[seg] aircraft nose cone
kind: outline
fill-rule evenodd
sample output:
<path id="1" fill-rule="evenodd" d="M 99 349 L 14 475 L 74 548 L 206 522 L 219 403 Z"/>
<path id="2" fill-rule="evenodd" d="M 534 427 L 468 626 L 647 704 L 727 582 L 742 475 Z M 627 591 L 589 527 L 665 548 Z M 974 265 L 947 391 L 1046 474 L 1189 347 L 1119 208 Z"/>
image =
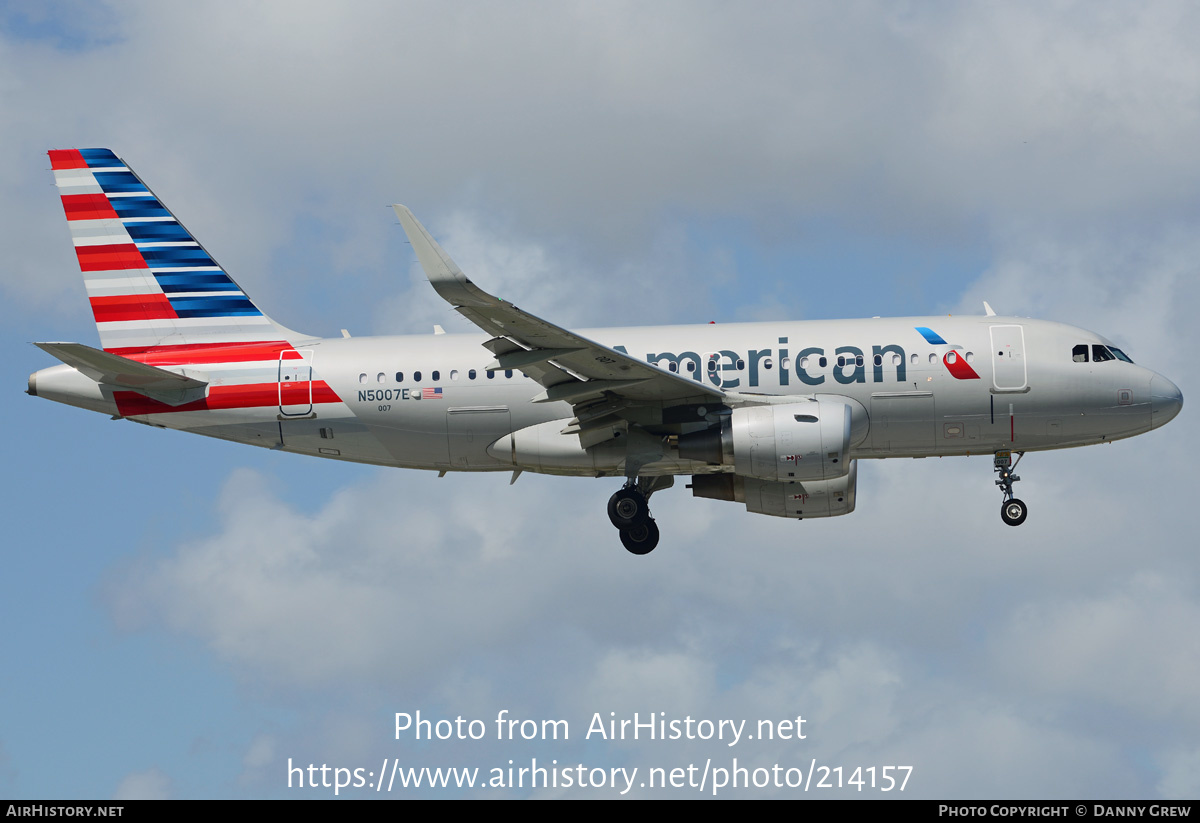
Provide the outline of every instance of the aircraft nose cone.
<path id="1" fill-rule="evenodd" d="M 1182 407 L 1183 402 L 1181 390 L 1173 383 L 1160 375 L 1155 375 L 1151 381 L 1151 403 L 1152 413 L 1151 428 L 1157 428 L 1168 422 L 1178 415 Z"/>

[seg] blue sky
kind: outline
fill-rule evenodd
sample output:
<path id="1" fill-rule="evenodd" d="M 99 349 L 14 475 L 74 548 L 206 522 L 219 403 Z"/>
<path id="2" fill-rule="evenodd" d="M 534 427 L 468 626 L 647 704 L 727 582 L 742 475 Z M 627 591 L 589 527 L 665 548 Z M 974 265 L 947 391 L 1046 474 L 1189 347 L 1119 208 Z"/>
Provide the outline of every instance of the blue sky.
<path id="1" fill-rule="evenodd" d="M 746 761 L 915 766 L 906 795 L 938 797 L 1194 797 L 1200 790 L 1200 610 L 1190 520 L 1194 434 L 1188 410 L 1167 429 L 1110 446 L 1028 456 L 1020 473 L 1031 518 L 1019 531 L 1002 527 L 988 459 L 880 461 L 861 466 L 857 512 L 823 522 L 776 522 L 675 489 L 654 499 L 664 543 L 640 561 L 619 550 L 602 510 L 611 488 L 600 480 L 447 476 L 321 462 L 117 422 L 22 395 L 28 373 L 52 364 L 31 340 L 97 341 L 44 151 L 106 145 L 127 160 L 262 307 L 287 326 L 318 334 L 468 330 L 422 279 L 388 204 L 405 201 L 476 281 L 554 322 L 578 326 L 976 312 L 986 298 L 998 311 L 1072 322 L 1107 335 L 1192 395 L 1200 229 L 1200 16 L 1189 4 L 895 4 L 360 4 L 351 15 L 326 4 L 0 4 L 0 181 L 5 403 L 8 455 L 4 674 L 0 680 L 0 795 L 37 797 L 287 797 L 287 760 L 359 767 L 397 756 L 414 765 L 486 767 L 529 758 L 646 768 L 737 756 Z M 545 743 L 415 743 L 391 739 L 393 713 L 420 709 L 427 716 L 566 718 L 582 732 L 593 712 L 663 711 L 712 718 L 809 717 L 811 739 L 784 745 Z"/>

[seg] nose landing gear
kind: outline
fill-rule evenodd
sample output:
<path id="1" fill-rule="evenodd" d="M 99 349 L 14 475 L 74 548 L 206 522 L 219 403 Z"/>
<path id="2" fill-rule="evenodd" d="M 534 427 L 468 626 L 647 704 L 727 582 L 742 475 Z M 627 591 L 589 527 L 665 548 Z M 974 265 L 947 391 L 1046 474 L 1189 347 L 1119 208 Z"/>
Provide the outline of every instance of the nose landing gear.
<path id="1" fill-rule="evenodd" d="M 622 544 L 630 552 L 636 555 L 645 555 L 652 551 L 659 542 L 660 532 L 649 510 L 648 501 L 653 492 L 673 486 L 673 476 L 658 477 L 630 478 L 622 488 L 612 495 L 608 503 L 608 514 L 611 522 L 619 531 Z"/>
<path id="2" fill-rule="evenodd" d="M 994 453 L 994 471 L 999 474 L 999 479 L 995 480 L 996 485 L 1001 487 L 1004 498 L 1001 508 L 1001 517 L 1004 523 L 1011 526 L 1021 525 L 1026 519 L 1028 512 L 1027 504 L 1013 496 L 1013 484 L 1021 479 L 1013 473 L 1025 452 L 1018 452 L 1017 461 L 1012 460 L 1010 451 L 1005 450 Z"/>

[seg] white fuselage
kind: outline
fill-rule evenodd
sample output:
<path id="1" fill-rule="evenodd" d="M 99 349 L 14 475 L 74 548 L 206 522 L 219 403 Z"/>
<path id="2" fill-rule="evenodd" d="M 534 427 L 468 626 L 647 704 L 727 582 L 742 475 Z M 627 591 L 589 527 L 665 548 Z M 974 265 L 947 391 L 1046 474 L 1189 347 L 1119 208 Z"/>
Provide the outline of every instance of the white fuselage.
<path id="1" fill-rule="evenodd" d="M 1168 421 L 1181 405 L 1178 388 L 1155 372 L 1125 360 L 1073 361 L 1072 347 L 1108 344 L 1094 333 L 1058 323 L 1010 317 L 972 316 L 757 323 L 583 330 L 580 335 L 753 403 L 767 395 L 800 399 L 827 395 L 849 400 L 856 411 L 851 458 L 981 454 L 1006 449 L 1025 451 L 1077 446 L 1136 436 Z M 300 361 L 285 361 L 267 354 L 256 360 L 171 364 L 165 368 L 205 372 L 211 401 L 238 387 L 240 401 L 192 403 L 175 408 L 131 404 L 65 365 L 43 370 L 30 378 L 32 394 L 155 425 L 304 454 L 400 467 L 446 471 L 497 471 L 517 468 L 561 474 L 620 474 L 619 458 L 604 464 L 588 456 L 575 434 L 557 434 L 572 419 L 572 407 L 565 402 L 530 402 L 543 388 L 516 370 L 485 371 L 492 357 L 482 346 L 485 335 L 432 335 L 295 340 Z M 663 408 L 640 407 L 638 425 L 665 438 L 705 429 L 713 421 L 713 408 Z M 533 459 L 495 444 L 507 435 L 544 424 L 545 437 L 562 437 L 561 452 L 554 460 Z M 640 469 L 643 475 L 692 473 L 715 470 L 671 454 L 669 447 L 661 459 Z"/>

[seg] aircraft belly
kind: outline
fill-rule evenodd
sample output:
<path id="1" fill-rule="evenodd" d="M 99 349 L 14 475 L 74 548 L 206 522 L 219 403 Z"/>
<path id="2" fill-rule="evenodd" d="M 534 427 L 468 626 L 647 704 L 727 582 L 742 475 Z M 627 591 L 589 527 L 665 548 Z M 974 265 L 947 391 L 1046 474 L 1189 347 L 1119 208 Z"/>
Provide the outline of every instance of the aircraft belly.
<path id="1" fill-rule="evenodd" d="M 402 426 L 392 425 L 371 425 L 370 430 L 391 456 L 396 464 L 409 467 L 438 468 L 451 468 L 444 416 L 439 426 L 425 425 Z"/>
<path id="2" fill-rule="evenodd" d="M 391 463 L 390 454 L 367 426 L 347 414 L 342 416 L 322 415 L 300 419 L 290 418 L 277 421 L 284 450 L 323 457 L 371 463 Z"/>
<path id="3" fill-rule="evenodd" d="M 935 454 L 934 418 L 935 406 L 933 392 L 922 391 L 881 393 L 871 396 L 871 441 L 873 451 L 888 454 Z"/>
<path id="4" fill-rule="evenodd" d="M 458 469 L 473 469 L 484 468 L 503 469 L 507 465 L 489 454 L 487 448 L 499 438 L 511 432 L 510 412 L 506 404 L 490 406 L 468 406 L 448 407 L 447 413 L 448 453 L 452 467 Z"/>
<path id="5" fill-rule="evenodd" d="M 184 428 L 187 432 L 234 442 L 271 449 L 279 448 L 281 443 L 278 423 L 237 423 L 191 426 Z"/>

